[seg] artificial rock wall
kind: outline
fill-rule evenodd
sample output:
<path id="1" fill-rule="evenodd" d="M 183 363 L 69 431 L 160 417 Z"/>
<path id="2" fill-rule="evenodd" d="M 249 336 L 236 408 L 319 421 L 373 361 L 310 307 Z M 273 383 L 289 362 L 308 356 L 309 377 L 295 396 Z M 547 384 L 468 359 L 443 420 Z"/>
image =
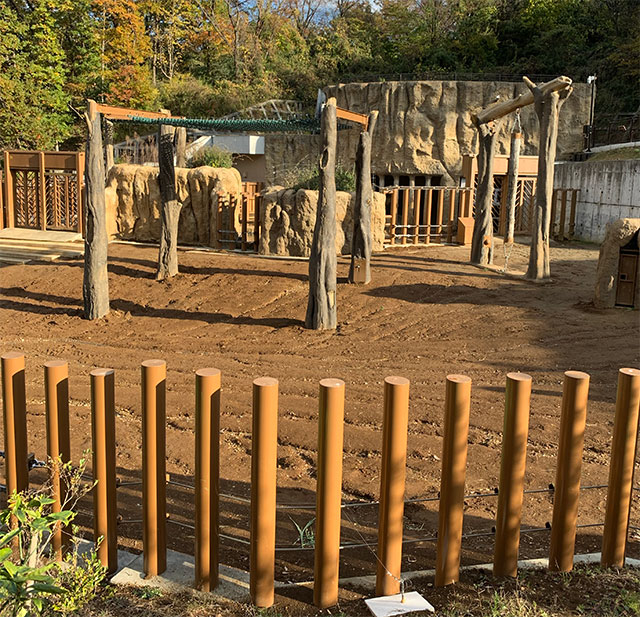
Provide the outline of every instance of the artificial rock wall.
<path id="1" fill-rule="evenodd" d="M 336 97 L 338 106 L 363 114 L 378 109 L 379 115 L 373 135 L 372 172 L 380 176 L 413 174 L 442 176 L 442 184 L 455 185 L 462 174 L 462 156 L 477 154 L 476 130 L 471 120 L 471 114 L 489 105 L 499 96 L 503 101 L 528 91 L 524 83 L 504 82 L 437 81 L 399 81 L 390 82 L 341 84 L 324 88 L 327 95 Z M 315 163 L 319 150 L 319 137 L 310 135 L 267 135 L 265 146 L 267 182 L 275 184 L 286 183 L 289 170 L 301 162 Z M 558 159 L 566 158 L 570 153 L 583 150 L 582 127 L 589 122 L 590 87 L 582 83 L 575 83 L 573 92 L 562 108 L 559 120 Z M 538 155 L 539 129 L 537 117 L 531 105 L 522 109 L 520 116 L 523 132 L 523 155 Z M 340 130 L 338 137 L 338 159 L 351 166 L 354 162 L 359 130 Z M 497 154 L 508 154 L 510 134 L 514 118 L 513 114 L 502 121 L 497 142 Z"/>
<path id="2" fill-rule="evenodd" d="M 265 255 L 282 255 L 307 257 L 310 255 L 317 210 L 318 192 L 304 189 L 296 190 L 275 187 L 264 195 L 260 217 L 260 230 L 259 253 Z M 355 193 L 337 192 L 336 205 L 336 254 L 350 254 L 353 231 L 353 213 L 355 201 Z M 372 248 L 374 252 L 383 250 L 385 219 L 385 202 L 384 195 L 380 193 L 373 193 L 372 214 Z"/>
<path id="3" fill-rule="evenodd" d="M 107 214 L 108 232 L 111 239 L 120 239 L 144 242 L 159 242 L 161 229 L 160 210 L 160 192 L 158 182 L 158 168 L 138 165 L 116 165 L 109 171 L 105 193 Z M 182 244 L 197 244 L 217 247 L 218 214 L 217 201 L 218 194 L 233 195 L 239 200 L 242 192 L 241 177 L 237 170 L 207 167 L 190 169 L 176 168 L 176 188 L 179 201 L 183 204 L 180 216 L 178 240 Z"/>

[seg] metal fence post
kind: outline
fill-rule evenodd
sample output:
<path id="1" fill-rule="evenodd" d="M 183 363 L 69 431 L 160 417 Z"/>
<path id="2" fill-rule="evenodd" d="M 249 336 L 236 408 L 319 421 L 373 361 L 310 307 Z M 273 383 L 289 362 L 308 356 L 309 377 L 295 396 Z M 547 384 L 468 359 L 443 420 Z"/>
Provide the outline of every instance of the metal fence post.
<path id="1" fill-rule="evenodd" d="M 329 378 L 320 381 L 319 396 L 318 448 L 317 471 L 316 508 L 314 567 L 314 604 L 321 609 L 333 606 L 338 603 L 338 588 L 340 544 L 342 481 L 343 436 L 345 384 L 342 380 Z"/>
<path id="2" fill-rule="evenodd" d="M 640 370 L 629 368 L 623 368 L 619 370 L 617 397 L 612 446 L 605 521 L 603 536 L 601 563 L 603 567 L 616 567 L 620 568 L 624 566 L 636 453 L 638 437 L 638 421 L 640 409 Z"/>
<path id="3" fill-rule="evenodd" d="M 142 462 L 143 484 L 143 571 L 148 578 L 163 573 L 166 569 L 166 362 L 162 360 L 148 360 L 142 362 L 141 368 L 142 422 Z"/>
<path id="4" fill-rule="evenodd" d="M 60 360 L 54 360 L 44 363 L 47 454 L 49 458 L 53 502 L 52 507 L 52 512 L 59 512 L 64 509 L 67 487 L 60 471 L 60 466 L 70 461 L 69 394 L 68 363 Z M 68 545 L 71 538 L 70 528 L 57 526 L 52 533 L 52 548 L 58 560 L 62 560 L 63 552 Z"/>
<path id="5" fill-rule="evenodd" d="M 93 454 L 93 473 L 96 484 L 93 490 L 94 512 L 94 538 L 98 545 L 97 551 L 98 557 L 109 573 L 117 571 L 117 509 L 115 455 L 115 373 L 113 369 L 94 369 L 91 374 L 92 432 Z"/>
<path id="6" fill-rule="evenodd" d="M 195 543 L 195 586 L 202 591 L 212 591 L 218 584 L 219 550 L 219 445 L 221 372 L 214 368 L 206 368 L 196 371 L 196 457 L 195 484 L 196 488 Z"/>
<path id="7" fill-rule="evenodd" d="M 277 432 L 278 400 L 278 380 L 264 376 L 253 381 L 252 454 L 251 459 L 251 514 L 250 537 L 250 593 L 253 604 L 262 608 L 272 606 L 274 599 L 275 549 L 276 513 Z"/>
<path id="8" fill-rule="evenodd" d="M 448 375 L 446 382 L 445 414 L 438 532 L 436 556 L 436 567 L 435 582 L 436 586 L 443 586 L 459 581 L 459 573 L 463 518 L 464 498 L 470 406 L 471 379 L 463 375 Z"/>
<path id="9" fill-rule="evenodd" d="M 9 352 L 1 356 L 4 428 L 6 489 L 8 497 L 14 492 L 22 492 L 28 488 L 28 465 L 26 411 L 25 358 L 21 352 Z"/>
<path id="10" fill-rule="evenodd" d="M 573 564 L 583 448 L 589 385 L 589 374 L 577 371 L 567 371 L 565 374 L 556 478 L 549 562 L 549 570 L 569 572 L 573 568 Z"/>
<path id="11" fill-rule="evenodd" d="M 517 576 L 517 569 L 523 496 L 530 406 L 531 376 L 521 373 L 508 373 L 505 396 L 505 409 L 499 491 L 496 524 L 496 534 L 493 567 L 494 576 Z"/>
<path id="12" fill-rule="evenodd" d="M 403 526 L 409 400 L 409 379 L 394 376 L 385 378 L 384 389 L 384 407 L 382 461 L 378 533 L 378 557 L 376 581 L 376 596 L 399 594 L 401 571 Z"/>

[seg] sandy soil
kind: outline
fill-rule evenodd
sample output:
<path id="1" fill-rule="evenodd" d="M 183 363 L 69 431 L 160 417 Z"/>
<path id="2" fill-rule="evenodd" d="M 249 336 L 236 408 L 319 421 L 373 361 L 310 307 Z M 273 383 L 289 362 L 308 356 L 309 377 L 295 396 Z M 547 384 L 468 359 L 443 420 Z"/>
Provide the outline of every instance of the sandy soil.
<path id="1" fill-rule="evenodd" d="M 347 285 L 348 260 L 339 259 L 338 328 L 335 332 L 316 332 L 303 329 L 307 292 L 307 262 L 204 252 L 180 252 L 181 275 L 163 284 L 153 279 L 157 248 L 115 244 L 110 246 L 109 270 L 112 313 L 95 324 L 81 319 L 82 261 L 74 260 L 0 268 L 0 351 L 19 350 L 26 353 L 30 447 L 40 459 L 46 456 L 42 364 L 49 357 L 70 361 L 72 408 L 72 446 L 75 457 L 91 446 L 88 372 L 99 365 L 116 368 L 118 474 L 126 482 L 141 478 L 140 362 L 159 357 L 168 362 L 167 468 L 177 482 L 194 483 L 194 370 L 211 365 L 223 370 L 221 456 L 223 493 L 248 498 L 251 442 L 251 381 L 266 374 L 280 380 L 278 498 L 281 503 L 314 504 L 318 381 L 325 376 L 346 380 L 343 500 L 376 500 L 379 488 L 383 377 L 400 374 L 411 380 L 407 481 L 407 498 L 435 498 L 439 487 L 445 377 L 449 373 L 467 373 L 473 380 L 467 480 L 468 493 L 492 491 L 498 484 L 505 376 L 508 371 L 525 371 L 534 377 L 526 481 L 527 489 L 544 488 L 554 482 L 563 372 L 572 368 L 589 372 L 591 381 L 582 481 L 587 487 L 607 483 L 617 372 L 620 367 L 640 365 L 638 311 L 593 309 L 591 301 L 598 250 L 592 246 L 574 244 L 552 248 L 552 284 L 537 285 L 467 265 L 468 250 L 461 247 L 402 248 L 388 251 L 373 259 L 373 283 L 365 288 Z M 467 499 L 464 532 L 484 535 L 465 539 L 463 563 L 491 562 L 496 497 Z M 120 489 L 121 546 L 140 548 L 140 520 L 140 486 Z M 375 542 L 377 507 L 372 505 L 344 509 L 344 542 Z M 435 535 L 437 500 L 406 506 L 406 538 L 429 538 Z M 278 551 L 279 580 L 309 579 L 311 551 Z M 525 497 L 523 527 L 540 528 L 551 520 L 552 494 L 534 492 Z M 247 506 L 225 499 L 221 518 L 225 534 L 248 537 Z M 580 524 L 603 522 L 606 491 L 592 488 L 581 493 Z M 298 537 L 291 520 L 302 525 L 314 516 L 312 508 L 280 511 L 278 545 L 291 545 Z M 193 523 L 193 494 L 187 489 L 169 486 L 170 517 L 178 522 Z M 435 542 L 406 544 L 403 568 L 414 570 L 433 567 Z M 343 551 L 342 575 L 375 572 L 374 558 L 367 548 Z M 522 534 L 522 557 L 547 555 L 549 533 L 531 532 Z M 169 523 L 170 548 L 191 552 L 194 537 L 188 529 Z M 224 541 L 223 562 L 247 568 L 247 545 Z M 600 550 L 600 527 L 580 528 L 577 550 Z M 509 264 L 515 270 L 525 268 L 526 247 L 517 246 Z M 640 498 L 634 499 L 634 526 L 640 526 Z M 630 546 L 632 556 L 640 553 L 637 541 Z"/>

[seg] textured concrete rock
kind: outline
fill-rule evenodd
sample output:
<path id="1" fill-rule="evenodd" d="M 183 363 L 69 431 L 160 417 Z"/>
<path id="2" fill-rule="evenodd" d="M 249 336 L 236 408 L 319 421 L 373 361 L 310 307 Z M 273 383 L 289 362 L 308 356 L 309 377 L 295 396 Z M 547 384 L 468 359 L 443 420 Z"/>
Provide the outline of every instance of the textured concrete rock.
<path id="1" fill-rule="evenodd" d="M 146 242 L 159 242 L 161 228 L 160 211 L 160 196 L 157 167 L 133 165 L 115 165 L 109 172 L 105 194 L 109 234 L 112 239 L 122 239 Z M 176 187 L 179 201 L 183 204 L 180 216 L 178 240 L 181 244 L 199 244 L 216 247 L 217 214 L 217 194 L 233 195 L 239 204 L 242 190 L 241 177 L 237 170 L 205 167 L 191 169 L 176 168 Z M 239 232 L 239 209 L 231 209 L 227 206 L 222 214 L 234 217 L 234 227 Z"/>
<path id="2" fill-rule="evenodd" d="M 599 308 L 609 308 L 615 306 L 619 262 L 620 258 L 620 248 L 629 243 L 633 237 L 640 229 L 640 218 L 624 218 L 608 224 L 605 238 L 600 249 L 596 278 L 594 305 Z M 638 268 L 636 274 L 635 301 L 635 307 L 640 307 L 640 268 Z"/>
<path id="3" fill-rule="evenodd" d="M 372 169 L 376 175 L 420 174 L 442 176 L 442 184 L 455 184 L 462 173 L 462 156 L 477 154 L 477 137 L 470 115 L 492 103 L 497 95 L 504 101 L 527 91 L 524 83 L 502 82 L 425 81 L 401 82 L 361 83 L 341 84 L 325 88 L 326 95 L 336 97 L 338 106 L 362 113 L 378 109 L 379 115 L 373 136 Z M 300 135 L 267 135 L 265 152 L 268 182 L 281 183 L 289 169 L 303 161 L 315 162 L 319 149 L 318 136 Z M 558 140 L 558 160 L 565 158 L 569 153 L 582 150 L 582 126 L 588 123 L 590 90 L 587 84 L 575 83 L 573 92 L 560 112 Z M 521 110 L 523 134 L 522 155 L 538 155 L 539 128 L 533 105 Z M 354 162 L 358 136 L 358 129 L 339 131 L 337 159 L 351 166 Z M 513 120 L 512 115 L 503 123 L 498 136 L 496 154 L 507 154 Z"/>
<path id="4" fill-rule="evenodd" d="M 269 255 L 310 256 L 318 198 L 318 192 L 304 189 L 296 190 L 275 187 L 264 195 L 261 213 L 261 227 L 259 249 L 260 254 Z M 353 213 L 355 193 L 338 192 L 336 202 L 336 254 L 350 254 L 353 230 Z M 372 207 L 372 247 L 374 252 L 383 250 L 385 218 L 385 206 L 384 195 L 375 192 Z"/>

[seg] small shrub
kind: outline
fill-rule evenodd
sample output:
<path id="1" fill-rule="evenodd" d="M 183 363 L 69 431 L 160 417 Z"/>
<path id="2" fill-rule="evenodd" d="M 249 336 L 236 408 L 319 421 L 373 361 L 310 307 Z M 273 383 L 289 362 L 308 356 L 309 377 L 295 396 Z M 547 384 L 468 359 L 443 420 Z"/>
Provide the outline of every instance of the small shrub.
<path id="1" fill-rule="evenodd" d="M 211 146 L 200 150 L 188 161 L 187 165 L 191 168 L 206 166 L 218 168 L 231 168 L 233 163 L 233 157 L 231 152 L 217 146 Z"/>
<path id="2" fill-rule="evenodd" d="M 319 172 L 318 165 L 307 161 L 303 164 L 297 166 L 284 175 L 284 185 L 298 191 L 300 189 L 319 190 Z M 335 172 L 336 186 L 336 191 L 342 191 L 351 192 L 355 191 L 356 181 L 354 170 L 337 161 Z"/>

